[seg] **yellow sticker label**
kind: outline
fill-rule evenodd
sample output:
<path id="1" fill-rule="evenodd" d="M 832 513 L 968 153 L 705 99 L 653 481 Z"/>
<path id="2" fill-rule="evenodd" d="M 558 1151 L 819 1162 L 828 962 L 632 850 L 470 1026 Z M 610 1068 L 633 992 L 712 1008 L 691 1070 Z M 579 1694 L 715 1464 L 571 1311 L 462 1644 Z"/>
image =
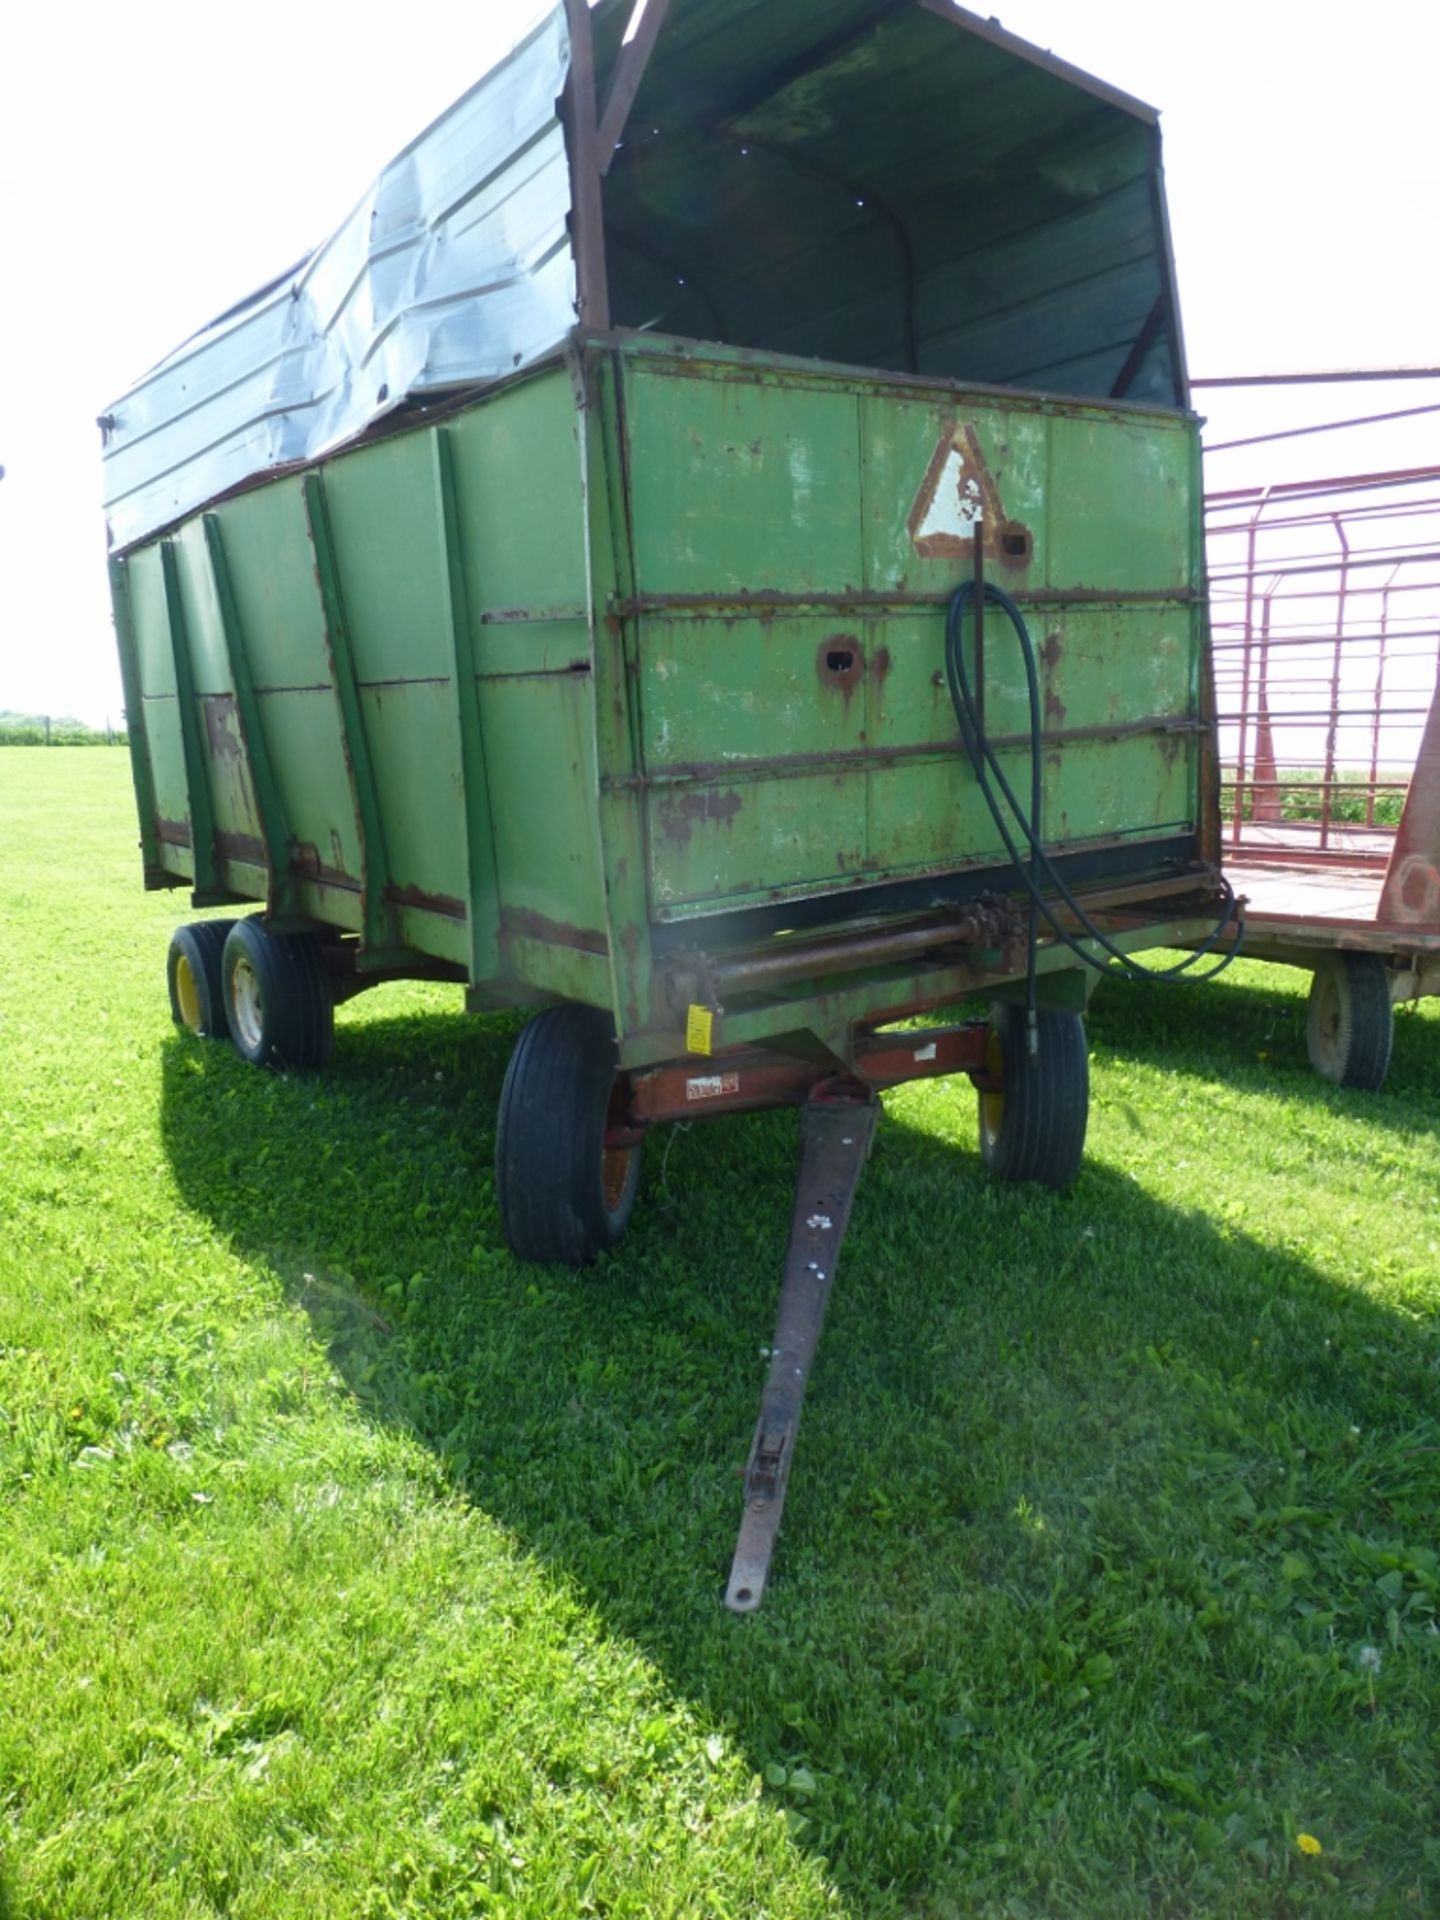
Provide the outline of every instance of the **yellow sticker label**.
<path id="1" fill-rule="evenodd" d="M 686 1050 L 691 1054 L 708 1056 L 712 1052 L 714 1015 L 711 1009 L 697 1004 L 691 1004 L 688 1009 L 686 1025 Z"/>

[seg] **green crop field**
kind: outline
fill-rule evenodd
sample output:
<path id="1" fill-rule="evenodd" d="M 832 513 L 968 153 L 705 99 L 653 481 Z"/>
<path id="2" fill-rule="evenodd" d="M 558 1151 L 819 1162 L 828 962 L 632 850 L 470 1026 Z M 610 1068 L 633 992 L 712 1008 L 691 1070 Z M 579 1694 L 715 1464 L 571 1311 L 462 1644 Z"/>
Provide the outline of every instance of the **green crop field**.
<path id="1" fill-rule="evenodd" d="M 519 1267 L 500 1246 L 491 1172 L 494 1109 L 516 1021 L 465 1017 L 456 989 L 389 987 L 341 1009 L 333 1067 L 317 1080 L 264 1074 L 170 1026 L 162 967 L 185 896 L 143 894 L 123 753 L 0 754 L 0 1914 L 7 1920 L 168 1920 L 172 1916 L 732 1916 L 1423 1916 L 1440 1911 L 1440 1339 L 1440 1017 L 1405 1013 L 1384 1094 L 1338 1093 L 1307 1071 L 1300 976 L 1244 965 L 1212 987 L 1102 988 L 1091 1018 L 1095 1102 L 1087 1170 L 1065 1197 L 991 1184 L 977 1164 L 973 1093 L 939 1082 L 890 1097 L 859 1197 L 802 1432 L 773 1589 L 757 1617 L 736 1621 L 720 1607 L 778 1283 L 795 1160 L 795 1117 L 736 1118 L 654 1140 L 634 1230 L 609 1263 L 585 1275 Z"/>

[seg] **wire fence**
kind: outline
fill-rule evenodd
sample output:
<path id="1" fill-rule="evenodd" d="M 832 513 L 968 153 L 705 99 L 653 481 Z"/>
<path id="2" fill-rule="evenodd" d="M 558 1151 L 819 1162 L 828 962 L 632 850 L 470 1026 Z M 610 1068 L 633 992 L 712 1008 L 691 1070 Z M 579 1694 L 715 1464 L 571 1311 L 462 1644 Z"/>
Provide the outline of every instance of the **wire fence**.
<path id="1" fill-rule="evenodd" d="M 1205 497 L 1213 659 L 1227 842 L 1248 855 L 1386 864 L 1440 680 L 1440 465 L 1211 492 Z"/>

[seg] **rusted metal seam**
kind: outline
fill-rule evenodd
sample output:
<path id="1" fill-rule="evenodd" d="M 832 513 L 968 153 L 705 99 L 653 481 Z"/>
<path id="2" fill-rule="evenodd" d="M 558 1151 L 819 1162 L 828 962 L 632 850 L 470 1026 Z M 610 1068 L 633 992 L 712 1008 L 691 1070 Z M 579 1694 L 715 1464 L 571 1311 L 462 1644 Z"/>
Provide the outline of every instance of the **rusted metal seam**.
<path id="1" fill-rule="evenodd" d="M 672 936 L 687 928 L 701 929 L 722 917 L 783 904 L 794 910 L 818 899 L 837 901 L 837 913 L 849 913 L 852 895 L 916 880 L 940 882 L 956 877 L 994 873 L 997 886 L 1018 892 L 1021 884 L 998 851 L 944 860 L 924 860 L 902 867 L 878 867 L 852 872 L 839 881 L 803 881 L 779 888 L 754 888 L 728 893 L 698 894 L 652 907 L 653 926 Z M 1049 850 L 1064 859 L 1091 854 L 1151 848 L 1157 840 L 1194 839 L 1195 823 L 1190 818 L 1063 842 Z"/>
<path id="2" fill-rule="evenodd" d="M 1019 388 L 929 374 L 915 374 L 739 348 L 726 343 L 726 361 L 715 361 L 706 351 L 707 343 L 682 336 L 618 329 L 602 337 L 580 328 L 572 341 L 642 351 L 649 370 L 661 377 L 687 378 L 708 377 L 737 384 L 783 385 L 787 388 L 837 388 L 869 394 L 919 392 L 980 405 L 999 403 L 1010 412 L 1079 419 L 1091 414 L 1112 419 L 1116 414 L 1141 415 L 1160 429 L 1181 430 L 1198 424 L 1190 410 L 1157 402 L 1070 395 L 1045 389 Z"/>
<path id="3" fill-rule="evenodd" d="M 465 902 L 452 896 L 433 894 L 414 886 L 399 886 L 389 882 L 385 889 L 384 899 L 392 907 L 429 913 L 463 924 L 469 919 Z"/>
<path id="4" fill-rule="evenodd" d="M 448 686 L 452 684 L 451 675 L 435 675 L 363 680 L 357 679 L 355 683 L 358 691 L 383 691 L 422 686 Z"/>
<path id="5" fill-rule="evenodd" d="M 580 928 L 551 918 L 531 909 L 505 908 L 502 913 L 502 936 L 507 945 L 516 940 L 527 940 L 550 946 L 558 946 L 604 959 L 609 957 L 610 945 L 603 930 Z"/>
<path id="6" fill-rule="evenodd" d="M 556 623 L 584 623 L 588 618 L 588 607 L 581 605 L 565 605 L 556 607 L 534 609 L 526 608 L 499 608 L 481 609 L 475 617 L 481 625 L 542 625 Z"/>
<path id="7" fill-rule="evenodd" d="M 624 775 L 602 775 L 602 791 L 623 791 L 638 788 L 669 788 L 700 784 L 731 784 L 887 765 L 896 762 L 930 762 L 941 764 L 961 756 L 965 745 L 958 735 L 939 741 L 892 747 L 878 747 L 734 762 L 682 763 Z M 1210 723 L 1186 716 L 1159 716 L 1136 722 L 1050 731 L 1041 736 L 1042 753 L 1068 745 L 1153 736 L 1184 738 L 1206 735 L 1214 731 Z M 991 736 L 990 743 L 997 751 L 1030 747 L 1028 732 Z"/>
<path id="8" fill-rule="evenodd" d="M 730 612 L 760 617 L 779 612 L 865 613 L 880 614 L 892 611 L 942 609 L 948 605 L 952 592 L 857 591 L 853 592 L 786 592 L 763 590 L 752 593 L 710 594 L 641 594 L 629 599 L 613 598 L 606 611 L 620 618 L 691 613 Z M 1132 590 L 1092 589 L 1040 589 L 1011 594 L 1022 608 L 1190 606 L 1202 602 L 1204 596 L 1191 587 Z"/>
<path id="9" fill-rule="evenodd" d="M 587 660 L 574 660 L 557 667 L 525 669 L 510 671 L 477 670 L 475 678 L 488 684 L 545 679 L 556 680 L 588 679 L 592 673 L 592 663 Z"/>

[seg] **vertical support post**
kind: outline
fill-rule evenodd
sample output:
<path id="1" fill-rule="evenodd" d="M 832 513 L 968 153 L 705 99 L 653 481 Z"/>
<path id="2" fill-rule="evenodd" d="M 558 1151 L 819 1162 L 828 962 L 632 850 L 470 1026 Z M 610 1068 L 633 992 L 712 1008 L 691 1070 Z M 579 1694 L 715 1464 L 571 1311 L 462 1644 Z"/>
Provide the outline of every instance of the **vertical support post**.
<path id="1" fill-rule="evenodd" d="M 1186 353 L 1178 299 L 1173 247 L 1164 182 L 1163 149 L 1161 130 L 1157 121 L 1151 133 L 1151 165 L 1149 175 L 1150 204 L 1160 250 L 1159 267 L 1160 291 L 1176 405 L 1189 412 L 1191 403 Z"/>
<path id="2" fill-rule="evenodd" d="M 653 968 L 648 893 L 649 861 L 645 788 L 627 778 L 641 768 L 638 715 L 641 619 L 613 611 L 614 601 L 632 603 L 637 593 L 630 514 L 622 353 L 583 351 L 573 363 L 573 375 L 581 400 L 579 420 L 586 526 L 587 589 L 596 770 L 600 785 L 596 798 L 597 853 L 604 879 L 616 1028 L 622 1041 L 654 1017 Z"/>
<path id="3" fill-rule="evenodd" d="M 1274 591 L 1273 585 L 1263 596 L 1256 695 L 1255 745 L 1252 766 L 1252 819 L 1256 821 L 1277 822 L 1283 819 L 1283 804 L 1279 788 L 1273 729 L 1269 702 L 1270 650 Z"/>
<path id="4" fill-rule="evenodd" d="M 572 188 L 572 230 L 576 258 L 580 325 L 587 331 L 608 332 L 610 322 L 603 219 L 602 170 L 598 137 L 593 38 L 588 0 L 564 0 L 571 45 L 571 58 L 563 109 Z"/>
<path id="5" fill-rule="evenodd" d="M 148 890 L 170 885 L 172 877 L 162 867 L 157 827 L 154 776 L 143 707 L 143 696 L 130 599 L 128 569 L 125 560 L 112 556 L 107 563 L 127 724 L 128 748 L 139 823 L 144 881 Z"/>
<path id="6" fill-rule="evenodd" d="M 289 834 L 281 795 L 271 762 L 226 559 L 220 518 L 211 512 L 202 516 L 205 545 L 234 696 L 241 743 L 246 758 L 267 865 L 267 916 L 294 914 L 297 910 L 296 891 L 290 868 Z"/>
<path id="7" fill-rule="evenodd" d="M 606 100 L 598 115 L 597 162 L 601 176 L 607 173 L 638 91 L 653 48 L 665 21 L 670 0 L 635 0 Z"/>
<path id="8" fill-rule="evenodd" d="M 1366 808 L 1366 827 L 1373 830 L 1376 823 L 1377 786 L 1379 766 L 1379 747 L 1383 706 L 1383 691 L 1387 658 L 1391 588 L 1400 569 L 1398 561 L 1381 591 L 1381 605 L 1377 638 L 1377 666 L 1372 705 L 1369 780 Z"/>
<path id="9" fill-rule="evenodd" d="M 440 530 L 463 787 L 463 823 L 467 878 L 467 915 L 470 949 L 470 978 L 472 985 L 495 978 L 499 971 L 499 907 L 488 778 L 476 677 L 477 673 L 458 520 L 452 438 L 448 428 L 437 427 L 432 436 L 438 525 Z"/>
<path id="10" fill-rule="evenodd" d="M 361 857 L 362 919 L 361 950 L 396 945 L 388 899 L 389 872 L 377 791 L 356 681 L 353 651 L 338 570 L 323 481 L 318 470 L 304 475 L 303 496 L 323 617 L 324 644 L 336 697 L 342 745 L 354 804 Z"/>
<path id="11" fill-rule="evenodd" d="M 1350 544 L 1338 510 L 1330 515 L 1341 550 L 1340 579 L 1337 600 L 1336 628 L 1333 642 L 1329 715 L 1326 742 L 1320 842 L 1322 850 L 1329 846 L 1332 815 L 1338 733 L 1342 646 L 1345 638 L 1349 582 Z"/>
<path id="12" fill-rule="evenodd" d="M 1255 580 L 1259 524 L 1268 500 L 1268 488 L 1250 519 L 1247 530 L 1247 552 L 1245 584 L 1244 633 L 1234 796 L 1234 814 L 1231 833 L 1232 847 L 1241 846 L 1246 797 L 1246 774 L 1249 740 L 1249 706 L 1253 660 Z M 1255 794 L 1251 791 L 1252 812 Z"/>
<path id="13" fill-rule="evenodd" d="M 200 735 L 195 684 L 181 595 L 173 540 L 167 538 L 160 543 L 165 607 L 175 671 L 177 712 L 185 770 L 194 868 L 194 903 L 198 906 L 216 903 L 218 895 L 214 821 L 206 757 Z"/>

